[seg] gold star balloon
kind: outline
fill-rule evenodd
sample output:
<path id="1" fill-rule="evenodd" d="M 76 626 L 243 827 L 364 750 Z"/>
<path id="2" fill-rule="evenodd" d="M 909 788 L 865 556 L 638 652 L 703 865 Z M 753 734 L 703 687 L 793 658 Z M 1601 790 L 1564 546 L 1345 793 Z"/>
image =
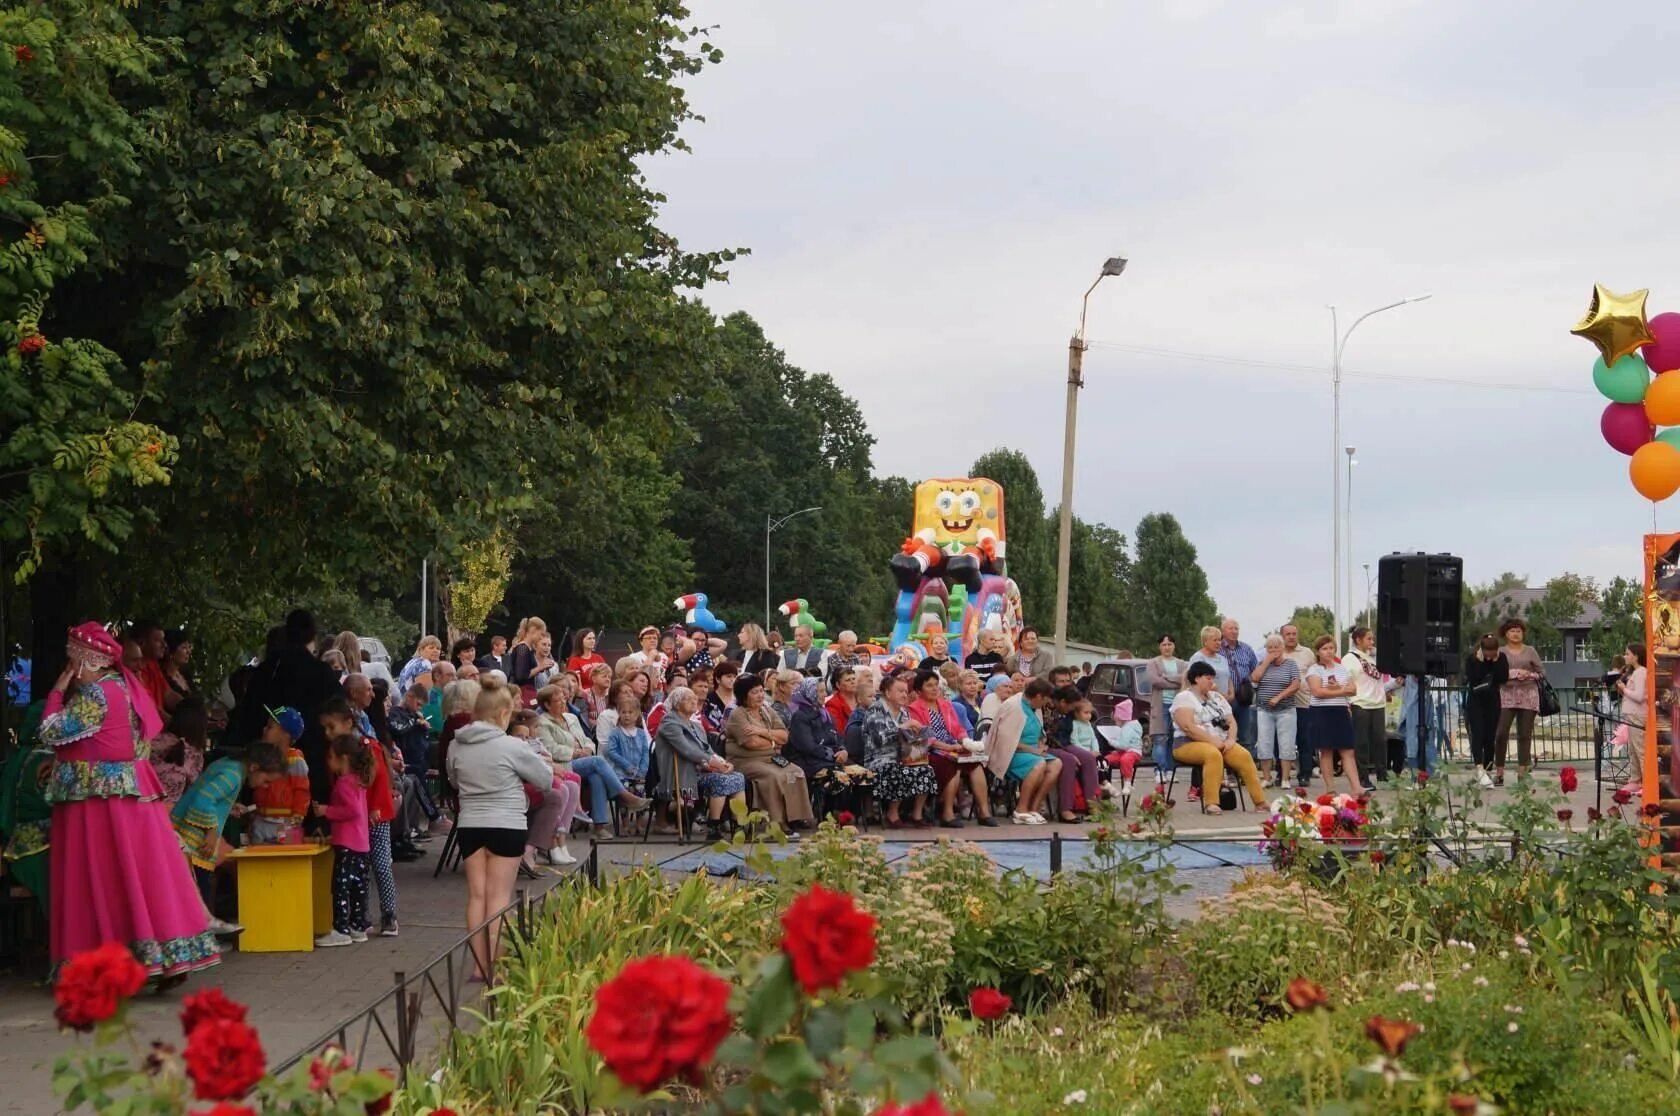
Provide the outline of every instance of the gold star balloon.
<path id="1" fill-rule="evenodd" d="M 1613 364 L 1622 357 L 1655 339 L 1648 327 L 1645 309 L 1649 289 L 1640 289 L 1627 294 L 1615 294 L 1601 284 L 1596 284 L 1587 313 L 1571 330 L 1573 334 L 1587 338 L 1600 350 L 1607 365 Z"/>

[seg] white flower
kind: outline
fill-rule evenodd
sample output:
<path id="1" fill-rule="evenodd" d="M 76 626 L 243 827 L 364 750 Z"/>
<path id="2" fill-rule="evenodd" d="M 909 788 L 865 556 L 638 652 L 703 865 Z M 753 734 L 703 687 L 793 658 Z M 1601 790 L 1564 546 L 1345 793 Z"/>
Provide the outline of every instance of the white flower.
<path id="1" fill-rule="evenodd" d="M 1461 943 L 1462 947 L 1472 954 L 1476 954 L 1477 948 L 1474 943 L 1466 941 Z"/>
<path id="2" fill-rule="evenodd" d="M 1488 979 L 1483 976 L 1476 976 L 1472 983 L 1479 987 L 1487 987 L 1489 983 Z"/>
<path id="3" fill-rule="evenodd" d="M 1418 991 L 1420 987 L 1417 983 L 1407 980 L 1396 986 L 1396 993 L 1401 994 Z"/>
<path id="4" fill-rule="evenodd" d="M 1054 1027 L 1051 1032 L 1052 1037 L 1061 1037 L 1065 1034 L 1063 1028 L 1059 1027 Z"/>
<path id="5" fill-rule="evenodd" d="M 1510 1033 L 1516 1033 L 1519 1029 L 1519 1023 L 1512 1021 L 1507 1024 L 1507 1031 Z"/>
<path id="6" fill-rule="evenodd" d="M 1513 943 L 1520 949 L 1526 949 L 1530 946 L 1528 941 L 1522 934 L 1516 934 L 1513 939 Z"/>
<path id="7" fill-rule="evenodd" d="M 1505 960 L 1509 958 L 1509 951 L 1501 950 L 1498 955 L 1501 960 Z"/>
<path id="8" fill-rule="evenodd" d="M 1473 966 L 1472 964 L 1467 962 L 1461 965 L 1461 970 L 1467 972 L 1472 970 Z"/>
<path id="9" fill-rule="evenodd" d="M 1503 1010 L 1507 1013 L 1512 1014 L 1521 1014 L 1524 1010 L 1522 1006 L 1518 1005 L 1505 1005 Z"/>
<path id="10" fill-rule="evenodd" d="M 1062 1103 L 1064 1106 L 1073 1105 L 1080 1105 L 1086 1103 L 1088 1096 L 1087 1092 L 1081 1089 L 1071 1092 L 1064 1097 Z"/>
<path id="11" fill-rule="evenodd" d="M 1432 1003 L 1435 1001 L 1435 997 L 1433 993 L 1426 993 L 1423 998 L 1426 1003 Z"/>
<path id="12" fill-rule="evenodd" d="M 1430 992 L 1434 992 L 1436 988 L 1434 981 L 1426 981 L 1422 986 L 1425 991 Z"/>
<path id="13" fill-rule="evenodd" d="M 1455 939 L 1449 938 L 1445 943 L 1447 947 L 1452 948 L 1459 946 L 1460 943 Z"/>
<path id="14" fill-rule="evenodd" d="M 1246 1081 L 1252 1086 L 1259 1086 L 1263 1081 L 1262 1076 L 1256 1073 L 1248 1075 Z"/>

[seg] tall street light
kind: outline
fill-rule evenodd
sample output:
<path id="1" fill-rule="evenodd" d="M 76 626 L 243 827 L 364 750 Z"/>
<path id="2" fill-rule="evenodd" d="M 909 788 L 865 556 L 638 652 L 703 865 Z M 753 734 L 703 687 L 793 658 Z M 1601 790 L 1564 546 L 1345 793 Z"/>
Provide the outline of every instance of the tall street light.
<path id="1" fill-rule="evenodd" d="M 1345 446 L 1344 450 L 1346 457 L 1346 499 L 1344 507 L 1347 551 L 1346 560 L 1346 591 L 1349 608 L 1353 609 L 1354 600 L 1352 584 L 1353 546 L 1352 520 L 1353 484 L 1353 469 L 1358 463 L 1353 446 Z M 1355 611 L 1354 624 L 1359 620 Z"/>
<path id="2" fill-rule="evenodd" d="M 771 593 L 770 589 L 771 569 L 771 537 L 773 532 L 791 520 L 800 516 L 822 511 L 821 505 L 799 510 L 774 519 L 768 513 L 766 517 L 765 540 L 765 614 L 764 626 L 767 633 L 771 628 Z"/>
<path id="3" fill-rule="evenodd" d="M 1117 256 L 1105 260 L 1096 279 L 1086 291 L 1082 300 L 1078 331 L 1069 343 L 1067 389 L 1057 570 L 1055 646 L 1055 663 L 1066 662 L 1067 622 L 1069 589 L 1073 482 L 1078 394 L 1082 384 L 1082 362 L 1086 344 L 1086 317 L 1090 295 L 1104 278 L 1121 275 L 1128 263 L 1127 257 Z"/>
<path id="4" fill-rule="evenodd" d="M 1432 295 L 1425 293 L 1370 310 L 1356 318 L 1345 333 L 1340 332 L 1336 306 L 1329 307 L 1332 316 L 1333 348 L 1332 374 L 1333 390 L 1332 468 L 1333 484 L 1332 519 L 1332 609 L 1335 633 L 1340 647 L 1343 613 L 1342 590 L 1342 524 L 1341 463 L 1337 459 L 1342 448 L 1340 421 L 1341 362 L 1348 339 L 1363 321 L 1376 314 L 1428 299 Z"/>

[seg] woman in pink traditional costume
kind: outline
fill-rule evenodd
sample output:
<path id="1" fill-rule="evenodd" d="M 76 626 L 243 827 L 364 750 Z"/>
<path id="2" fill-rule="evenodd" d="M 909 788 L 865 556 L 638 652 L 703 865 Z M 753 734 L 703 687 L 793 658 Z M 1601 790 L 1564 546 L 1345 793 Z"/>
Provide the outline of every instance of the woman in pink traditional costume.
<path id="1" fill-rule="evenodd" d="M 170 821 L 161 784 L 148 759 L 149 742 L 163 727 L 158 712 L 135 676 L 120 665 L 121 647 L 102 627 L 90 622 L 71 630 L 68 645 L 69 662 L 46 699 L 38 743 L 55 754 L 44 796 L 52 805 L 50 953 L 55 966 L 78 953 L 114 940 L 126 945 L 154 980 L 172 983 L 220 961 L 217 946 L 207 927 L 207 916 Z"/>

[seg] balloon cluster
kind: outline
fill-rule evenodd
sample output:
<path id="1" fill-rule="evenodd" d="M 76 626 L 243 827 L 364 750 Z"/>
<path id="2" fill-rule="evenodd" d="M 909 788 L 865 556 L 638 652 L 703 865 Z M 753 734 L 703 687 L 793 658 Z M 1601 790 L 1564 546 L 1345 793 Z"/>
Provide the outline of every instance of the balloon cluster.
<path id="1" fill-rule="evenodd" d="M 1629 474 L 1634 488 L 1651 501 L 1662 501 L 1680 491 L 1680 313 L 1664 313 L 1647 319 L 1645 309 L 1648 289 L 1618 295 L 1597 284 L 1586 316 L 1570 331 L 1591 341 L 1601 352 L 1593 367 L 1593 385 L 1610 400 L 1601 417 L 1601 435 L 1613 449 L 1630 457 Z"/>

